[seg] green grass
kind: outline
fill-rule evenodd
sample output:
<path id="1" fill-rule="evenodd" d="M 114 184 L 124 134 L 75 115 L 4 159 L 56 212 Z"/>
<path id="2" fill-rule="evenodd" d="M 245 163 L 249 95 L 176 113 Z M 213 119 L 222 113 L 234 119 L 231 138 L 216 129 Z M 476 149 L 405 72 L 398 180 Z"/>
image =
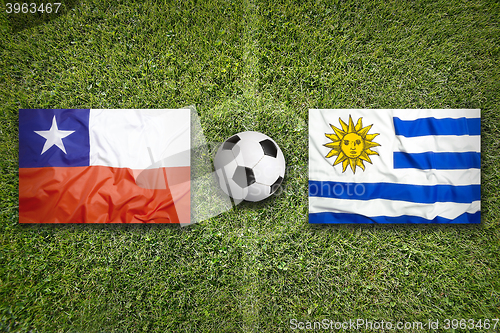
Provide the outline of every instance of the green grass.
<path id="1" fill-rule="evenodd" d="M 260 1 L 90 1 L 70 2 L 63 15 L 20 24 L 23 19 L 1 16 L 0 65 L 0 169 L 0 331 L 67 332 L 180 332 L 184 331 L 227 332 L 276 332 L 289 330 L 289 320 L 354 319 L 423 321 L 448 318 L 483 319 L 500 317 L 500 142 L 498 133 L 500 121 L 500 3 L 493 1 L 282 1 L 277 3 Z M 190 227 L 135 225 L 19 225 L 17 209 L 18 160 L 17 126 L 18 108 L 176 108 L 196 104 L 208 142 L 219 142 L 241 130 L 259 130 L 273 137 L 283 149 L 289 168 L 281 194 L 259 204 L 242 204 L 229 212 Z M 313 226 L 307 225 L 307 110 L 311 108 L 480 108 L 482 112 L 482 224 L 478 226 Z"/>

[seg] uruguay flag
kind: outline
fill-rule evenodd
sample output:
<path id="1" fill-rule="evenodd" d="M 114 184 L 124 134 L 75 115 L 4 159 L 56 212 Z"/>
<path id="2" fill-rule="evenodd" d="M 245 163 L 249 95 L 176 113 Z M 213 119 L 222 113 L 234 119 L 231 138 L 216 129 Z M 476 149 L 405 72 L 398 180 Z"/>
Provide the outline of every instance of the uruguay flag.
<path id="1" fill-rule="evenodd" d="M 480 223 L 481 180 L 480 169 L 480 110 L 418 110 L 404 109 L 400 110 L 384 109 L 310 109 L 309 114 L 309 223 Z"/>
<path id="2" fill-rule="evenodd" d="M 190 109 L 165 110 L 57 109 L 21 109 L 19 115 L 19 223 L 43 223 L 144 222 L 169 223 L 190 223 Z"/>

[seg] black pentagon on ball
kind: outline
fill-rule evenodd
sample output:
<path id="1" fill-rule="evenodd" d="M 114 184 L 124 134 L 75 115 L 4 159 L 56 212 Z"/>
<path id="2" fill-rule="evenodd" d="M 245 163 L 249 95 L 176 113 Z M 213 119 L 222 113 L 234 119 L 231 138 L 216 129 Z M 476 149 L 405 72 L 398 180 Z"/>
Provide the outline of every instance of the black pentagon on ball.
<path id="1" fill-rule="evenodd" d="M 264 140 L 259 142 L 262 147 L 264 154 L 275 158 L 277 157 L 278 148 L 276 146 L 271 140 L 267 139 Z"/>
<path id="2" fill-rule="evenodd" d="M 235 171 L 232 178 L 235 182 L 237 184 L 241 187 L 244 188 L 254 183 L 255 183 L 255 177 L 252 169 L 247 167 L 238 166 Z"/>
<path id="3" fill-rule="evenodd" d="M 237 135 L 234 135 L 225 141 L 222 148 L 226 150 L 231 150 L 237 142 L 238 142 L 242 139 Z"/>
<path id="4" fill-rule="evenodd" d="M 271 185 L 271 193 L 275 192 L 277 189 L 281 184 L 283 180 L 283 179 L 280 175 L 277 180 Z"/>

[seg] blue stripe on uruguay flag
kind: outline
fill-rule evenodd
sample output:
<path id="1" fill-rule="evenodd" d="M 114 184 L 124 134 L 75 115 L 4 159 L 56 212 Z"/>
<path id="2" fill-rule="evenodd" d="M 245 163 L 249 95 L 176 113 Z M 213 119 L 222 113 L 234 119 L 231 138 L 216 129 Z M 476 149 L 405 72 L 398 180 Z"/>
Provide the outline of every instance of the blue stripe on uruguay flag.
<path id="1" fill-rule="evenodd" d="M 416 153 L 394 152 L 394 168 L 437 169 L 443 169 L 441 170 L 480 168 L 480 153 L 472 152 L 460 152 L 456 153 L 446 152 L 432 152 Z"/>
<path id="2" fill-rule="evenodd" d="M 351 199 L 362 200 L 381 199 L 422 203 L 447 202 L 470 203 L 481 199 L 481 192 L 479 184 L 469 185 L 458 185 L 456 186 L 443 184 L 426 186 L 420 185 L 389 183 L 365 183 L 361 184 L 323 181 L 309 181 L 309 196 L 344 199 Z"/>
<path id="3" fill-rule="evenodd" d="M 352 214 L 328 212 L 313 214 L 309 214 L 309 223 L 314 224 L 337 223 L 347 223 L 346 220 L 350 223 L 362 224 L 371 223 L 387 224 L 396 223 L 411 223 L 415 224 L 420 223 L 432 223 L 469 224 L 479 224 L 481 220 L 481 216 L 480 211 L 473 213 L 464 213 L 452 219 L 449 219 L 438 216 L 432 219 L 426 219 L 421 217 L 408 215 L 404 215 L 392 217 L 390 216 L 366 216 L 358 214 Z"/>
<path id="4" fill-rule="evenodd" d="M 309 110 L 309 223 L 481 223 L 480 133 L 480 110 L 366 110 L 323 109 L 319 110 Z"/>
<path id="5" fill-rule="evenodd" d="M 447 118 L 443 119 L 429 118 L 424 118 L 413 120 L 402 120 L 397 117 L 393 118 L 396 136 L 397 135 L 408 137 L 414 137 L 430 135 L 480 135 L 480 118 L 463 118 L 453 119 Z"/>

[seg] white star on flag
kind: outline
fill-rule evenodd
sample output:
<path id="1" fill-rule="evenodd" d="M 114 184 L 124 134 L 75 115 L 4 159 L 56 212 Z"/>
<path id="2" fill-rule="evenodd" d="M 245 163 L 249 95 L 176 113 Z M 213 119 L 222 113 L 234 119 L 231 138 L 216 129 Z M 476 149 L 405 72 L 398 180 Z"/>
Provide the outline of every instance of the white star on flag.
<path id="1" fill-rule="evenodd" d="M 61 149 L 66 155 L 66 151 L 62 139 L 66 137 L 75 132 L 73 131 L 59 130 L 57 124 L 55 115 L 53 118 L 52 125 L 50 129 L 46 131 L 33 131 L 37 134 L 41 136 L 46 139 L 43 149 L 40 155 L 44 153 L 51 147 L 54 145 Z"/>

